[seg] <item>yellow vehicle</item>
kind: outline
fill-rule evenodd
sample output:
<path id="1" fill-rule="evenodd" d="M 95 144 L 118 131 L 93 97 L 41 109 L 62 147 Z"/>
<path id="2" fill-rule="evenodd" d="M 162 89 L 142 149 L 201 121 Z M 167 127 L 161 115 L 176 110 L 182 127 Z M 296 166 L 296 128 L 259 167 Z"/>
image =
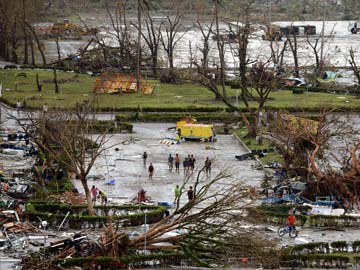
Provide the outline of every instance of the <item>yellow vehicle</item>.
<path id="1" fill-rule="evenodd" d="M 197 140 L 212 141 L 214 140 L 216 135 L 214 129 L 213 130 L 213 125 L 201 124 L 196 123 L 196 119 L 190 118 L 185 118 L 177 122 L 176 128 L 177 132 L 177 139 L 180 140 L 184 139 L 187 140 Z"/>
<path id="2" fill-rule="evenodd" d="M 190 124 L 194 124 L 198 121 L 196 119 L 189 116 L 190 117 L 186 117 L 182 119 L 176 123 L 176 130 L 181 129 L 183 125 Z"/>

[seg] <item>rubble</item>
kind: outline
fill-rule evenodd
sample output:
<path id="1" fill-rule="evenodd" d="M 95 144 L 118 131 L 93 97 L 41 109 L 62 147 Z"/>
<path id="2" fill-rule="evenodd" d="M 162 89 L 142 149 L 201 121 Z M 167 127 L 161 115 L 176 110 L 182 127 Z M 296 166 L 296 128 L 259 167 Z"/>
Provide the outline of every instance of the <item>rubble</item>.
<path id="1" fill-rule="evenodd" d="M 59 202 L 64 203 L 71 205 L 78 205 L 85 204 L 86 202 L 86 198 L 84 195 L 77 192 L 73 192 L 67 191 L 59 195 L 55 195 L 53 194 L 49 196 L 49 200 L 51 200 Z"/>

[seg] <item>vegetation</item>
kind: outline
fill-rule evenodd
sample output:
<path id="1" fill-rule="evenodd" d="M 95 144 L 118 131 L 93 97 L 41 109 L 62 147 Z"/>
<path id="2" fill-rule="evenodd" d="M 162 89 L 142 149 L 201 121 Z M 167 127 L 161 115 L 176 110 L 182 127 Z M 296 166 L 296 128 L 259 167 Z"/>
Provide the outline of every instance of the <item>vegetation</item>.
<path id="1" fill-rule="evenodd" d="M 246 145 L 250 150 L 274 149 L 274 151 L 266 153 L 264 157 L 259 158 L 259 159 L 264 165 L 270 163 L 274 161 L 279 162 L 277 163 L 282 164 L 284 160 L 282 155 L 281 155 L 276 151 L 275 146 L 272 142 L 268 140 L 263 138 L 261 144 L 257 142 L 256 138 L 249 138 L 247 135 L 247 129 L 244 127 L 232 131 L 234 132 L 233 133 L 241 139 Z"/>
<path id="2" fill-rule="evenodd" d="M 307 215 L 306 207 L 296 206 L 295 207 L 301 214 L 297 214 L 296 216 L 301 226 L 307 225 L 313 227 L 325 227 L 334 226 L 351 227 L 358 226 L 358 222 L 357 219 L 351 216 L 337 216 L 315 215 Z M 248 210 L 249 214 L 248 219 L 253 222 L 265 222 L 273 224 L 284 224 L 288 215 L 288 210 L 290 209 L 285 206 L 281 205 L 275 205 L 273 206 L 262 206 L 250 208 Z"/>
<path id="3" fill-rule="evenodd" d="M 49 108 L 72 108 L 90 99 L 96 78 L 89 75 L 67 72 L 57 72 L 57 78 L 59 85 L 60 93 L 56 95 L 53 80 L 53 72 L 45 70 L 29 70 L 5 69 L 0 71 L 0 79 L 3 83 L 3 96 L 2 100 L 14 107 L 18 100 L 26 102 L 27 107 L 32 108 L 41 108 L 46 102 Z M 125 108 L 137 109 L 139 105 L 141 110 L 151 109 L 168 110 L 175 106 L 181 110 L 209 108 L 227 108 L 221 101 L 214 100 L 212 94 L 202 86 L 190 83 L 174 84 L 159 83 L 159 81 L 153 80 L 149 80 L 149 84 L 156 86 L 155 91 L 152 95 L 133 94 L 113 95 L 106 94 L 96 96 L 94 100 L 93 105 L 96 110 L 105 111 L 121 110 Z M 360 110 L 360 105 L 355 96 L 345 96 L 333 94 L 321 93 L 305 93 L 302 95 L 294 95 L 292 91 L 280 90 L 271 93 L 268 101 L 265 106 L 265 110 L 272 110 L 277 109 L 295 111 L 319 111 L 319 108 L 338 108 L 348 110 Z M 235 102 L 236 90 L 232 89 L 228 86 L 227 89 L 228 96 Z M 40 82 L 43 86 L 41 92 L 37 91 L 36 78 L 36 73 L 38 73 Z M 25 76 L 15 76 L 24 71 Z M 255 106 L 254 102 L 250 102 L 250 105 Z M 10 88 L 10 92 L 5 90 Z"/>
<path id="4" fill-rule="evenodd" d="M 161 206 L 130 205 L 99 206 L 94 206 L 94 211 L 98 214 L 95 216 L 88 215 L 87 209 L 87 205 L 70 205 L 62 203 L 29 202 L 26 206 L 27 211 L 26 215 L 31 220 L 37 220 L 38 217 L 44 219 L 52 223 L 57 224 L 62 221 L 68 212 L 70 213 L 67 219 L 70 227 L 78 229 L 83 228 L 84 225 L 96 227 L 97 226 L 101 226 L 109 221 L 109 216 L 115 223 L 120 223 L 124 226 L 136 226 L 144 224 L 146 214 L 147 223 L 153 223 L 157 222 L 163 218 L 166 208 Z M 135 212 L 129 214 L 129 211 Z"/>

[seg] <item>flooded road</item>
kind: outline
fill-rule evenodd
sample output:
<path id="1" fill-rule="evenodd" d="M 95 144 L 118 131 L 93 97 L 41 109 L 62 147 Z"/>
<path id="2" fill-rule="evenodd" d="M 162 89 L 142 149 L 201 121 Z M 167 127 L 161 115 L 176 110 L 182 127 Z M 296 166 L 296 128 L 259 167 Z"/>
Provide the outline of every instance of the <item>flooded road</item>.
<path id="1" fill-rule="evenodd" d="M 134 123 L 134 133 L 130 134 L 114 134 L 106 145 L 117 145 L 107 150 L 96 162 L 90 174 L 94 176 L 98 176 L 100 180 L 90 180 L 88 185 L 95 185 L 109 193 L 109 197 L 121 198 L 125 201 L 134 198 L 140 188 L 144 188 L 148 193 L 151 198 L 157 201 L 167 201 L 172 202 L 174 199 L 174 189 L 176 185 L 181 185 L 185 179 L 182 163 L 183 159 L 189 154 L 193 154 L 196 160 L 195 172 L 190 177 L 189 185 L 185 186 L 187 188 L 195 182 L 197 174 L 204 164 L 206 157 L 212 158 L 212 177 L 224 169 L 231 172 L 232 177 L 224 182 L 230 183 L 234 182 L 241 183 L 246 187 L 253 186 L 259 187 L 264 175 L 263 171 L 255 170 L 251 166 L 255 162 L 250 160 L 241 162 L 235 159 L 235 155 L 240 155 L 248 152 L 237 139 L 231 135 L 218 135 L 217 141 L 212 143 L 192 142 L 187 142 L 167 146 L 159 142 L 167 137 L 175 136 L 174 131 L 166 130 L 174 124 L 144 123 Z M 176 173 L 175 171 L 169 172 L 167 158 L 169 154 L 175 155 L 177 152 L 181 158 L 180 173 Z M 147 169 L 151 162 L 155 168 L 153 180 L 149 180 Z M 144 165 L 142 157 L 143 152 L 147 152 L 148 156 L 146 165 Z M 111 186 L 104 184 L 111 179 L 115 179 L 115 185 Z M 75 183 L 82 190 L 80 182 Z M 202 177 L 202 181 L 207 181 L 206 177 Z"/>

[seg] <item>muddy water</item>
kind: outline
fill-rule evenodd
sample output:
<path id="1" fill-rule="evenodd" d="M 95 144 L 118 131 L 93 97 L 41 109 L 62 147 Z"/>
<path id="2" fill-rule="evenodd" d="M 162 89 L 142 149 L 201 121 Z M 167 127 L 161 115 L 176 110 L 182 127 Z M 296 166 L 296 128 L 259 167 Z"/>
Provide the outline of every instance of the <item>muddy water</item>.
<path id="1" fill-rule="evenodd" d="M 356 57 L 360 58 L 360 35 L 354 35 L 349 32 L 350 24 L 348 21 L 326 21 L 324 32 L 325 33 L 323 54 L 326 61 L 335 66 L 349 66 L 348 58 L 350 47 L 354 49 Z M 197 59 L 201 59 L 200 50 L 202 43 L 201 33 L 189 24 L 188 26 L 189 30 L 185 33 L 179 33 L 179 35 L 185 34 L 179 42 L 175 49 L 175 65 L 179 67 L 188 67 L 190 62 L 189 51 L 189 45 L 191 44 L 192 51 Z M 250 59 L 267 59 L 270 55 L 270 50 L 269 41 L 262 40 L 262 36 L 264 32 L 260 26 L 252 35 L 249 44 L 249 51 Z M 300 65 L 313 65 L 315 62 L 314 57 L 305 38 L 298 38 L 299 49 L 298 52 Z M 85 40 L 81 41 L 60 41 L 61 55 L 64 57 L 77 52 L 80 46 L 87 44 Z M 316 30 L 318 35 L 310 38 L 312 43 L 319 38 L 322 28 L 322 21 L 308 21 L 306 22 L 274 22 L 275 24 L 283 26 L 290 25 L 303 25 L 307 24 L 316 26 Z M 226 54 L 225 56 L 227 67 L 237 67 L 238 63 L 234 57 L 234 44 L 228 44 L 226 47 Z M 46 41 L 45 45 L 48 58 L 53 60 L 57 60 L 57 54 L 55 41 Z M 210 64 L 216 67 L 219 63 L 215 42 L 211 38 L 210 45 Z M 107 44 L 112 46 L 116 46 L 116 42 L 113 34 L 109 34 L 104 30 L 98 34 L 105 39 Z M 289 49 L 285 54 L 284 60 L 286 64 L 293 64 L 291 52 Z M 160 47 L 160 54 L 161 62 L 165 67 L 167 63 L 164 51 Z M 99 19 L 100 23 L 110 29 L 109 24 L 105 19 Z M 277 43 L 281 47 L 283 44 L 283 40 Z M 226 29 L 226 25 L 222 25 L 222 29 Z"/>

